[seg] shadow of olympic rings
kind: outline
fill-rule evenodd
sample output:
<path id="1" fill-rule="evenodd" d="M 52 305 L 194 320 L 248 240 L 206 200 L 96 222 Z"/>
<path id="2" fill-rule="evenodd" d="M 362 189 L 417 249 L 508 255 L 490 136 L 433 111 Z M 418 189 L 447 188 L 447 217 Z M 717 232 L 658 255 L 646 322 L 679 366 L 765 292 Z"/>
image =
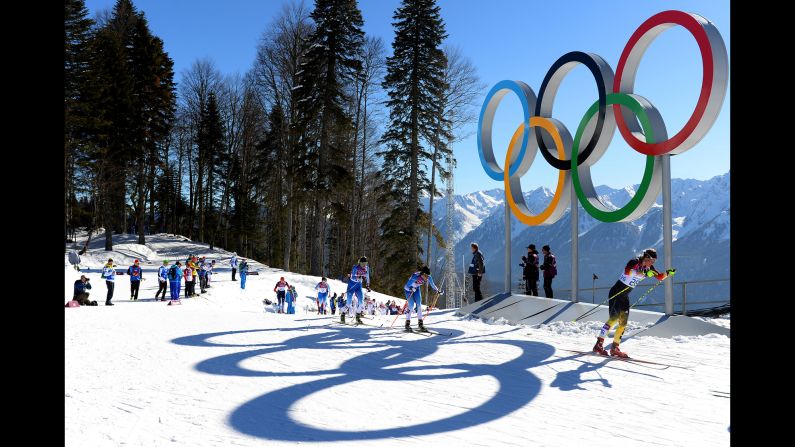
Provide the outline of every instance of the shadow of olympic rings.
<path id="1" fill-rule="evenodd" d="M 473 341 L 461 339 L 462 331 L 453 331 L 453 337 L 432 336 L 407 339 L 396 337 L 394 332 L 376 328 L 330 327 L 314 327 L 309 335 L 306 328 L 241 330 L 193 335 L 172 340 L 174 344 L 201 347 L 233 347 L 258 348 L 219 356 L 202 361 L 195 366 L 198 371 L 223 376 L 262 377 L 334 376 L 310 381 L 275 390 L 247 402 L 236 409 L 229 417 L 230 424 L 240 432 L 265 439 L 291 441 L 336 441 L 382 439 L 409 435 L 416 436 L 454 431 L 493 421 L 514 412 L 534 399 L 539 393 L 541 382 L 529 369 L 539 364 L 554 353 L 554 348 L 548 344 L 532 341 L 498 339 Z M 298 401 L 316 393 L 363 380 L 409 383 L 428 380 L 470 378 L 489 375 L 498 381 L 499 389 L 489 400 L 462 413 L 437 420 L 394 428 L 358 431 L 326 430 L 302 424 L 290 417 L 290 410 Z M 345 360 L 339 367 L 310 371 L 275 372 L 250 370 L 241 366 L 241 362 L 270 353 L 301 349 L 341 350 L 354 349 L 379 349 Z M 399 366 L 424 358 L 449 345 L 469 345 L 474 349 L 487 349 L 490 344 L 515 346 L 521 350 L 521 355 L 501 364 L 451 363 L 424 363 L 420 366 Z M 272 343 L 252 344 L 234 344 L 211 341 L 219 337 L 260 332 L 267 336 L 300 331 L 303 335 Z M 323 415 L 324 418 L 340 418 L 342 426 L 353 412 L 346 415 Z M 439 374 L 426 374 L 434 369 L 441 370 Z M 420 405 L 417 412 L 426 412 Z M 419 370 L 425 374 L 411 374 Z"/>

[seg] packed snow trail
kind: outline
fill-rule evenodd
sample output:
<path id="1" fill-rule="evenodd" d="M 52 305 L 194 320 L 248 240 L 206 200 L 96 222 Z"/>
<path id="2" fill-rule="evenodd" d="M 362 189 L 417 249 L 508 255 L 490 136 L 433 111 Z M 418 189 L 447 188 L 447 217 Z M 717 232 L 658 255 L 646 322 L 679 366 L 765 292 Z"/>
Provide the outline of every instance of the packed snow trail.
<path id="1" fill-rule="evenodd" d="M 255 263 L 259 276 L 250 276 L 244 292 L 228 270 L 215 271 L 209 292 L 175 307 L 152 299 L 157 288 L 154 275 L 147 264 L 138 302 L 129 302 L 129 277 L 118 275 L 114 305 L 65 309 L 65 434 L 67 446 L 258 445 L 292 445 L 296 442 L 364 446 L 458 445 L 463 446 L 595 446 L 717 446 L 729 443 L 729 339 L 719 335 L 668 339 L 637 337 L 621 343 L 628 355 L 653 362 L 693 367 L 663 369 L 569 352 L 564 349 L 588 351 L 602 322 L 561 323 L 529 328 L 454 316 L 452 311 L 432 311 L 425 321 L 429 329 L 453 333 L 448 337 L 403 333 L 404 317 L 388 328 L 395 316 L 376 316 L 367 322 L 386 327 L 327 325 L 340 317 L 312 313 L 313 288 L 319 278 L 278 271 Z M 297 287 L 300 297 L 296 315 L 277 314 L 261 300 L 274 299 L 273 286 L 281 275 Z M 91 298 L 104 302 L 105 288 L 97 267 L 109 257 L 99 250 L 82 257 L 92 283 Z M 65 301 L 71 297 L 72 284 L 79 276 L 65 259 Z M 172 260 L 185 258 L 178 245 L 196 243 L 167 242 Z M 332 292 L 344 291 L 344 284 L 330 279 Z M 216 250 L 214 257 L 225 267 L 229 258 Z M 166 247 L 151 247 L 158 254 Z"/>

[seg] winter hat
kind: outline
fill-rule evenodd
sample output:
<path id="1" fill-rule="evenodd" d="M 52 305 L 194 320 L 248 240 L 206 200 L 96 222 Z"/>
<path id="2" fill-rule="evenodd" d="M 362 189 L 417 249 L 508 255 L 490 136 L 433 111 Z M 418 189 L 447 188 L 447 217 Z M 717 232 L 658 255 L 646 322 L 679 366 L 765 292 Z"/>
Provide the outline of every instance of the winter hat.
<path id="1" fill-rule="evenodd" d="M 649 257 L 655 259 L 657 259 L 657 254 L 655 249 L 651 248 L 649 249 L 644 250 L 643 255 L 644 256 Z"/>
<path id="2" fill-rule="evenodd" d="M 536 248 L 534 244 L 531 244 L 526 247 L 526 248 L 530 249 L 535 250 L 535 248 Z"/>
<path id="3" fill-rule="evenodd" d="M 430 270 L 427 266 L 423 266 L 420 271 L 420 273 L 430 275 Z"/>
<path id="4" fill-rule="evenodd" d="M 167 260 L 163 260 L 163 263 L 164 265 L 169 263 L 171 261 Z"/>
<path id="5" fill-rule="evenodd" d="M 137 260 L 136 258 L 134 261 L 134 264 L 138 264 L 139 262 L 138 258 Z"/>

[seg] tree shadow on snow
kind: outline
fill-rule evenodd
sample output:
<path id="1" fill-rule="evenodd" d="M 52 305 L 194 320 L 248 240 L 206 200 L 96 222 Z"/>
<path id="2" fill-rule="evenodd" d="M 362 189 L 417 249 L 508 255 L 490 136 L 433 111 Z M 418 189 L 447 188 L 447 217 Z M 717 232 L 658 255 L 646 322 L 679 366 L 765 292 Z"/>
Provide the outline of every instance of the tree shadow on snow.
<path id="1" fill-rule="evenodd" d="M 454 330 L 452 337 L 409 335 L 395 337 L 401 332 L 375 328 L 332 326 L 311 328 L 261 329 L 199 334 L 171 340 L 174 344 L 201 347 L 229 347 L 256 348 L 210 358 L 194 366 L 199 371 L 214 375 L 252 377 L 319 377 L 305 382 L 277 389 L 244 403 L 229 416 L 229 423 L 239 432 L 269 440 L 325 442 L 398 438 L 410 434 L 416 436 L 455 431 L 497 420 L 521 408 L 533 400 L 540 393 L 541 381 L 528 370 L 539 365 L 556 351 L 551 345 L 527 340 L 488 339 L 479 341 L 462 339 L 463 332 Z M 292 408 L 300 400 L 338 386 L 348 386 L 362 380 L 375 380 L 393 383 L 413 390 L 427 380 L 474 378 L 482 376 L 491 377 L 498 382 L 499 388 L 489 400 L 460 414 L 427 422 L 393 428 L 356 431 L 329 430 L 306 425 L 294 419 Z M 339 350 L 340 357 L 346 359 L 340 365 L 312 371 L 282 371 L 254 370 L 241 366 L 246 360 L 258 357 L 268 363 L 267 354 L 299 349 Z M 498 364 L 484 364 L 464 362 L 442 363 L 426 361 L 420 366 L 402 366 L 430 355 L 445 346 L 464 345 L 476 353 L 489 347 L 485 343 L 518 347 L 522 354 L 506 362 Z M 263 343 L 253 344 L 224 343 L 223 337 L 261 332 Z M 373 348 L 378 349 L 350 358 L 346 351 L 354 348 Z M 427 413 L 416 400 L 417 412 Z M 284 334 L 296 333 L 295 337 L 285 339 Z M 470 402 L 461 402 L 460 407 L 467 408 Z M 438 370 L 439 374 L 429 374 L 430 370 Z M 455 405 L 455 397 L 450 396 L 451 403 Z"/>

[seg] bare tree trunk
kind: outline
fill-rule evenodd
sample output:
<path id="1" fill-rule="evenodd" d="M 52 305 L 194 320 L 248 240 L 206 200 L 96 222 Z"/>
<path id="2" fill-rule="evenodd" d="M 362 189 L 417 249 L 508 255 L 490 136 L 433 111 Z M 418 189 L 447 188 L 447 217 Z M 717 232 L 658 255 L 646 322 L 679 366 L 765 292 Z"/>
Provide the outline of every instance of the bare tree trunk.
<path id="1" fill-rule="evenodd" d="M 82 255 L 86 252 L 88 248 L 93 235 L 94 230 L 93 228 L 89 228 L 88 230 L 88 234 L 87 239 L 83 247 L 77 254 Z"/>
<path id="2" fill-rule="evenodd" d="M 293 215 L 294 209 L 292 197 L 292 189 L 293 185 L 292 176 L 288 174 L 287 213 L 287 220 L 286 227 L 287 233 L 285 238 L 284 263 L 283 269 L 289 271 L 290 269 L 290 264 L 292 247 L 293 233 Z"/>
<path id="3" fill-rule="evenodd" d="M 145 179 L 144 175 L 145 171 L 141 165 L 140 168 L 140 172 L 137 176 L 138 182 L 138 198 L 137 209 L 138 213 L 137 220 L 138 244 L 145 245 L 145 203 L 146 195 L 144 185 L 145 187 Z"/>

